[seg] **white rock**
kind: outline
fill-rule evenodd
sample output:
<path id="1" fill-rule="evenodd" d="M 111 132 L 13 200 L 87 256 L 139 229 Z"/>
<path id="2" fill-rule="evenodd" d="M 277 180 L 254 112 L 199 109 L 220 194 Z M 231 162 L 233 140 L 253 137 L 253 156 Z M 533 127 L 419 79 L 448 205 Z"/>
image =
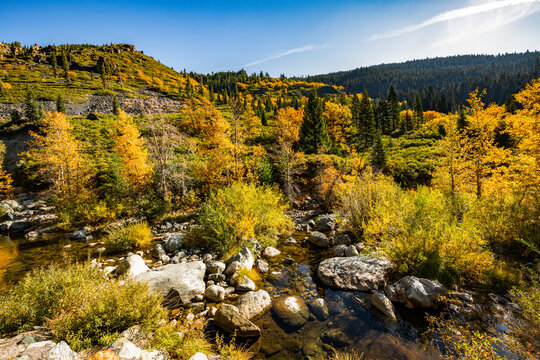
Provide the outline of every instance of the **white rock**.
<path id="1" fill-rule="evenodd" d="M 136 254 L 128 256 L 117 266 L 116 273 L 118 275 L 126 275 L 131 277 L 135 277 L 150 270 L 146 265 L 142 257 Z"/>
<path id="2" fill-rule="evenodd" d="M 208 360 L 208 359 L 207 355 L 201 352 L 197 352 L 188 359 L 191 360 Z"/>

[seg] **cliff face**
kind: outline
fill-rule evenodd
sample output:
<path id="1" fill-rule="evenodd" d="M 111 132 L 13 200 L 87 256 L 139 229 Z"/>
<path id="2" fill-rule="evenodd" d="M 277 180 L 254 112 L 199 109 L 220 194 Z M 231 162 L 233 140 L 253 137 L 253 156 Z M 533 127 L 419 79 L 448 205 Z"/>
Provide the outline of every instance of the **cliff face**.
<path id="1" fill-rule="evenodd" d="M 174 99 L 170 98 L 163 94 L 151 91 L 144 91 L 145 98 L 129 98 L 119 93 L 118 99 L 121 109 L 130 115 L 137 116 L 142 114 L 178 112 L 183 104 L 183 100 Z M 113 95 L 93 95 L 85 102 L 74 104 L 66 103 L 67 115 L 86 115 L 91 113 L 108 114 L 113 114 Z M 15 109 L 23 113 L 25 103 L 7 104 L 0 103 L 0 119 L 9 119 L 11 112 Z M 43 101 L 44 111 L 56 111 L 56 103 L 53 101 Z"/>

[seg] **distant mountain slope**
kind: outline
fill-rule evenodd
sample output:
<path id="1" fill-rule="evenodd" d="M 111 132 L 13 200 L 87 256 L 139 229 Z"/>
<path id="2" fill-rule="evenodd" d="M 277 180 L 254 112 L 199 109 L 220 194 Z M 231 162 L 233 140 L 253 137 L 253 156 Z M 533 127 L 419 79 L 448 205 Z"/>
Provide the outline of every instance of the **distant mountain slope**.
<path id="1" fill-rule="evenodd" d="M 352 70 L 308 77 L 307 80 L 342 86 L 346 92 L 362 92 L 365 88 L 371 97 L 375 98 L 386 99 L 390 86 L 393 85 L 400 100 L 406 100 L 413 103 L 416 92 L 420 93 L 425 110 L 431 109 L 440 111 L 455 110 L 445 108 L 461 104 L 467 99 L 468 93 L 478 87 L 488 89 L 487 102 L 503 103 L 509 94 L 517 92 L 529 81 L 540 76 L 540 51 L 530 52 L 499 55 L 467 55 L 408 61 L 403 63 L 385 64 L 359 68 Z"/>
<path id="2" fill-rule="evenodd" d="M 137 50 L 133 45 L 119 44 L 99 46 L 93 45 L 68 45 L 40 47 L 36 45 L 30 48 L 21 46 L 17 43 L 8 44 L 0 43 L 0 79 L 2 87 L 0 91 L 0 103 L 21 103 L 30 88 L 40 100 L 55 100 L 60 92 L 71 103 L 80 103 L 88 101 L 93 95 L 110 95 L 119 93 L 128 98 L 147 98 L 150 91 L 176 98 L 188 97 L 188 93 L 199 92 L 202 86 L 196 77 L 185 73 L 180 73 Z"/>

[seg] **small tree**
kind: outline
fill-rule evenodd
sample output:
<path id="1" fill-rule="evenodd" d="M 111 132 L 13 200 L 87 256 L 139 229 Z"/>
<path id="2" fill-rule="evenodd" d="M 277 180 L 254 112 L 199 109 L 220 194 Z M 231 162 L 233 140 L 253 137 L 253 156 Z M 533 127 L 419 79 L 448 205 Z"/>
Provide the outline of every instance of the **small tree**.
<path id="1" fill-rule="evenodd" d="M 303 121 L 300 131 L 300 137 L 301 147 L 304 152 L 310 154 L 329 148 L 331 141 L 327 131 L 326 122 L 323 115 L 323 109 L 322 100 L 318 97 L 315 88 L 311 92 L 311 93 L 304 111 Z"/>
<path id="2" fill-rule="evenodd" d="M 117 116 L 119 115 L 121 110 L 120 107 L 117 95 L 115 94 L 113 97 L 113 114 Z"/>
<path id="3" fill-rule="evenodd" d="M 57 112 L 58 112 L 66 114 L 66 107 L 64 98 L 62 94 L 60 92 L 59 94 L 56 101 L 56 108 Z"/>
<path id="4" fill-rule="evenodd" d="M 53 73 L 55 78 L 57 78 L 58 67 L 57 62 L 57 55 L 56 50 L 52 55 L 52 59 Z"/>
<path id="5" fill-rule="evenodd" d="M 383 169 L 386 167 L 387 161 L 387 157 L 386 150 L 383 143 L 382 138 L 380 131 L 376 131 L 373 142 L 373 146 L 371 150 L 371 163 L 374 168 Z"/>
<path id="6" fill-rule="evenodd" d="M 64 76 L 67 81 L 70 81 L 69 68 L 69 63 L 68 58 L 65 51 L 63 51 L 62 54 L 62 63 L 64 72 Z"/>
<path id="7" fill-rule="evenodd" d="M 24 110 L 26 119 L 30 122 L 36 124 L 40 123 L 41 117 L 39 106 L 36 100 L 34 92 L 31 90 L 29 90 L 26 95 L 25 108 Z"/>

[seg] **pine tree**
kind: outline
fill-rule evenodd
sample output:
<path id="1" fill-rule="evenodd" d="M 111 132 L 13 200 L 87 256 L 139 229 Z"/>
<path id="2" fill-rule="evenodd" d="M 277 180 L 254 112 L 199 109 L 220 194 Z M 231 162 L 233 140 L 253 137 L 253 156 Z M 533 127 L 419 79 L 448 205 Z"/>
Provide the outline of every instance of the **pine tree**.
<path id="1" fill-rule="evenodd" d="M 307 154 L 315 153 L 324 148 L 330 147 L 331 143 L 326 127 L 326 122 L 323 115 L 323 108 L 321 99 L 318 97 L 315 88 L 311 92 L 311 93 L 304 111 L 303 120 L 300 132 L 301 149 Z"/>
<path id="2" fill-rule="evenodd" d="M 26 117 L 29 122 L 36 124 L 41 120 L 40 112 L 38 103 L 37 103 L 34 92 L 31 90 L 29 90 L 26 95 L 25 108 L 24 112 Z"/>
<path id="3" fill-rule="evenodd" d="M 120 114 L 120 107 L 117 95 L 114 95 L 113 98 L 113 114 L 117 116 Z"/>
<path id="4" fill-rule="evenodd" d="M 387 161 L 387 157 L 386 150 L 382 141 L 382 137 L 380 131 L 377 130 L 374 135 L 373 140 L 373 145 L 371 151 L 371 163 L 373 167 L 381 170 L 385 168 Z"/>
<path id="5" fill-rule="evenodd" d="M 467 128 L 468 122 L 466 118 L 466 115 L 463 108 L 461 107 L 459 112 L 459 116 L 457 120 L 457 127 L 459 130 Z"/>
<path id="6" fill-rule="evenodd" d="M 53 72 L 55 78 L 57 78 L 58 67 L 57 64 L 57 56 L 56 51 L 55 51 L 52 56 L 52 60 Z"/>
<path id="7" fill-rule="evenodd" d="M 59 93 L 59 94 L 56 101 L 56 108 L 57 112 L 66 114 L 66 110 L 65 101 L 61 93 Z"/>
<path id="8" fill-rule="evenodd" d="M 399 122 L 399 102 L 393 86 L 391 86 L 389 91 L 387 103 L 389 120 L 386 128 L 382 128 L 383 133 L 388 134 L 396 130 L 397 126 Z"/>
<path id="9" fill-rule="evenodd" d="M 422 103 L 418 94 L 417 94 L 415 99 L 414 108 L 414 119 L 417 127 L 424 123 Z"/>
<path id="10" fill-rule="evenodd" d="M 62 54 L 62 66 L 63 64 L 64 75 L 67 81 L 71 80 L 70 79 L 69 72 L 69 64 L 67 56 L 65 51 L 63 51 Z"/>
<path id="11" fill-rule="evenodd" d="M 505 108 L 507 112 L 511 114 L 515 114 L 517 109 L 516 108 L 514 97 L 511 93 L 507 98 L 505 104 Z"/>
<path id="12" fill-rule="evenodd" d="M 356 147 L 366 149 L 372 145 L 374 133 L 375 133 L 375 125 L 374 114 L 370 99 L 367 90 L 363 91 L 362 98 L 357 105 L 357 113 L 353 116 L 353 120 L 355 120 L 356 132 Z"/>

